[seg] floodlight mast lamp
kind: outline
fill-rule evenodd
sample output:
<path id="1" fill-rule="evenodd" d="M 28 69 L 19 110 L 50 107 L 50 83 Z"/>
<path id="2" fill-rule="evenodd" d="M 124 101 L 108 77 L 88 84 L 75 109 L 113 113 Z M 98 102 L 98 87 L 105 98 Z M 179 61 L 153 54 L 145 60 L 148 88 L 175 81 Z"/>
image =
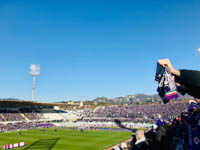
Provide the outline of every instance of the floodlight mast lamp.
<path id="1" fill-rule="evenodd" d="M 35 92 L 35 88 L 36 76 L 39 76 L 40 74 L 40 65 L 39 64 L 35 65 L 37 64 L 31 64 L 30 67 L 30 75 L 33 76 L 32 92 L 32 101 L 34 101 Z"/>

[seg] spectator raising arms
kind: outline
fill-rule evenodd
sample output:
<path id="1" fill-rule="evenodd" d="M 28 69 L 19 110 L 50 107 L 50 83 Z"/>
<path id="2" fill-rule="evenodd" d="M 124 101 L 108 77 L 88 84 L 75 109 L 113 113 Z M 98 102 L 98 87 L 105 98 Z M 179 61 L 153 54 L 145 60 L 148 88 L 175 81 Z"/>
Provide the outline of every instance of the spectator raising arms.
<path id="1" fill-rule="evenodd" d="M 200 98 L 200 71 L 192 70 L 188 70 L 182 69 L 184 70 L 178 70 L 173 67 L 169 59 L 161 59 L 157 61 L 157 62 L 164 67 L 168 67 L 169 71 L 175 76 L 175 81 L 178 87 L 178 91 L 182 94 L 188 93 L 190 95 L 195 97 L 196 98 Z"/>

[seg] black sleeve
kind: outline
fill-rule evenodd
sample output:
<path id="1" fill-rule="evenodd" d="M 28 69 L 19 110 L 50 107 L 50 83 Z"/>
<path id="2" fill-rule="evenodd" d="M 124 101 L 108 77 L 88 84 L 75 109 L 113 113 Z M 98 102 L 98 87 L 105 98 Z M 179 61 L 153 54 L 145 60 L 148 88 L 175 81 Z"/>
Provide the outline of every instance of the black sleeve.
<path id="1" fill-rule="evenodd" d="M 185 87 L 185 92 L 192 96 L 196 98 L 200 98 L 200 87 L 196 88 L 192 87 L 187 86 L 189 87 Z"/>
<path id="2" fill-rule="evenodd" d="M 180 70 L 180 77 L 175 77 L 175 81 L 181 84 L 182 85 L 186 86 L 186 87 L 190 86 L 188 87 L 200 88 L 200 71 L 190 70 Z"/>
<path id="3" fill-rule="evenodd" d="M 177 86 L 177 90 L 181 95 L 185 95 L 187 93 L 187 89 L 186 86 L 182 85 L 178 87 Z"/>
<path id="4" fill-rule="evenodd" d="M 187 93 L 190 95 L 195 97 L 196 98 L 200 98 L 200 71 L 190 70 L 180 70 L 180 77 L 175 76 L 175 81 L 181 84 L 181 86 L 177 89 L 183 96 L 186 92 Z"/>

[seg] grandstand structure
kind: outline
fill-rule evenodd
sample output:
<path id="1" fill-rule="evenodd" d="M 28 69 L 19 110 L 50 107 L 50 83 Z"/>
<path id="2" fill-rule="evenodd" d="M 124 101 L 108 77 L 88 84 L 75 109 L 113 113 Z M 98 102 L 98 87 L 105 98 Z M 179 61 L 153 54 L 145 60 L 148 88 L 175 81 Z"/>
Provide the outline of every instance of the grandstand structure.
<path id="1" fill-rule="evenodd" d="M 38 124 L 57 122 L 65 120 L 64 115 L 67 112 L 61 111 L 63 112 L 58 112 L 55 108 L 59 106 L 61 104 L 51 103 L 43 103 L 30 101 L 10 100 L 2 100 L 1 98 L 0 105 L 0 127 L 1 131 L 6 131 L 22 129 L 31 129 L 36 128 L 40 125 Z"/>
<path id="2" fill-rule="evenodd" d="M 189 100 L 176 101 L 172 101 L 167 104 L 151 103 L 136 105 L 137 104 L 127 105 L 120 104 L 118 105 L 111 105 L 107 106 L 97 105 L 96 107 L 87 105 L 83 106 L 73 105 L 69 105 L 65 103 L 46 103 L 29 101 L 17 100 L 8 100 L 0 99 L 0 132 L 6 132 L 15 131 L 28 130 L 35 131 L 32 129 L 41 128 L 46 128 L 55 127 L 55 129 L 64 130 L 69 127 L 72 131 L 77 130 L 105 130 L 128 131 L 132 131 L 133 133 L 134 128 L 143 129 L 147 131 L 146 133 L 150 133 L 152 131 L 152 127 L 155 131 L 150 134 L 157 134 L 159 130 L 162 126 L 158 126 L 157 121 L 161 120 L 167 129 L 168 125 L 174 125 L 171 122 L 181 121 L 180 118 L 185 119 L 184 114 L 188 111 L 189 105 Z M 116 123 L 116 119 L 120 120 L 121 126 Z M 130 143 L 130 141 L 126 141 L 126 143 Z M 198 104 L 200 101 L 197 100 Z M 175 130 L 177 127 L 175 125 Z"/>
<path id="3" fill-rule="evenodd" d="M 121 120 L 127 127 L 132 128 L 149 128 L 154 125 L 158 118 L 158 114 L 162 116 L 166 120 L 170 119 L 174 116 L 178 116 L 182 112 L 188 107 L 188 101 L 182 101 L 178 102 L 170 103 L 166 105 L 162 104 L 125 105 L 98 106 L 95 107 L 87 105 L 88 106 L 69 105 L 65 103 L 49 103 L 18 100 L 6 100 L 0 99 L 0 131 L 4 132 L 9 131 L 27 129 L 32 129 L 36 128 L 41 127 L 41 124 L 53 124 L 59 127 L 86 127 L 90 128 L 113 127 L 118 127 L 113 120 L 117 119 Z"/>
<path id="4" fill-rule="evenodd" d="M 155 121 L 153 120 L 156 119 L 156 114 L 160 114 L 163 116 L 167 116 L 178 115 L 182 111 L 188 106 L 187 101 L 182 101 L 166 105 L 160 104 L 154 104 L 132 105 L 112 105 L 107 107 L 103 106 L 91 107 L 77 107 L 77 105 L 72 106 L 62 103 L 50 103 L 38 102 L 19 100 L 6 100 L 0 99 L 0 122 L 8 123 L 24 121 L 30 122 L 31 121 L 62 121 L 67 119 L 69 121 L 70 119 L 74 120 L 74 119 L 91 121 L 92 120 L 112 120 L 117 118 L 121 118 L 123 120 L 136 122 L 140 121 L 147 122 Z M 165 112 L 166 106 L 172 109 Z M 174 109 L 178 107 L 181 109 Z"/>

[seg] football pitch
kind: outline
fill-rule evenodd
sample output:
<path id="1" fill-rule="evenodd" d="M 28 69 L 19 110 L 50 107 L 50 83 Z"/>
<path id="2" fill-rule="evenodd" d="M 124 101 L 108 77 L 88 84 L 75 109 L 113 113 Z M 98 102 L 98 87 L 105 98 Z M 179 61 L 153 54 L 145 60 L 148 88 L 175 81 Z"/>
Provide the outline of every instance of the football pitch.
<path id="1" fill-rule="evenodd" d="M 85 131 L 82 133 L 78 130 L 70 130 L 60 129 L 56 132 L 52 129 L 46 129 L 45 133 L 41 132 L 40 129 L 34 129 L 36 130 L 22 131 L 22 136 L 19 136 L 19 132 L 1 133 L 0 134 L 0 150 L 3 149 L 3 145 L 8 144 L 12 144 L 25 141 L 27 145 L 27 146 L 19 148 L 15 148 L 15 149 L 20 150 L 102 150 L 111 146 L 119 143 L 131 137 L 132 132 L 120 131 L 95 130 Z"/>

